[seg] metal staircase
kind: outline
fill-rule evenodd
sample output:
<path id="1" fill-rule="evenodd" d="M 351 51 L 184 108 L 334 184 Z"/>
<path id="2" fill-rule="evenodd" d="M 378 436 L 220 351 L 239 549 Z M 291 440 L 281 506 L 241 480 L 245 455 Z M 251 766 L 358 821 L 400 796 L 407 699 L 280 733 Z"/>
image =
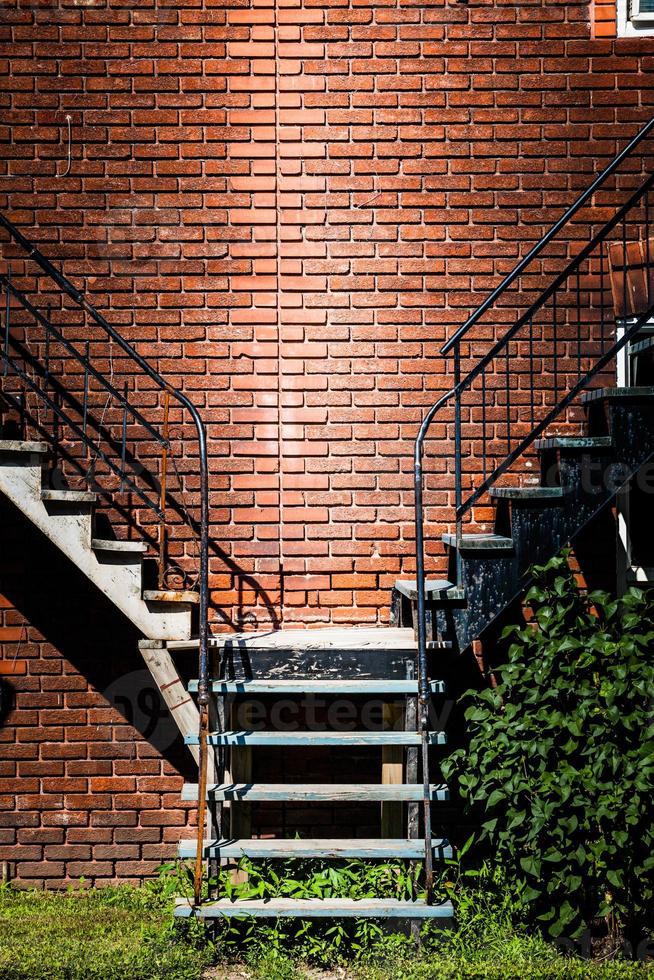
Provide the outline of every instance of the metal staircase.
<path id="1" fill-rule="evenodd" d="M 432 835 L 432 820 L 443 834 L 447 787 L 431 777 L 446 735 L 437 721 L 446 662 L 484 636 L 525 589 L 529 565 L 546 560 L 578 535 L 654 455 L 653 340 L 645 333 L 654 315 L 654 295 L 650 259 L 650 193 L 654 179 L 648 156 L 653 119 L 612 162 L 445 345 L 453 385 L 426 414 L 415 445 L 416 580 L 396 582 L 390 628 L 358 628 L 208 636 L 208 470 L 204 430 L 197 411 L 183 394 L 176 392 L 5 217 L 0 223 L 40 271 L 28 284 L 42 296 L 57 288 L 63 299 L 47 316 L 35 308 L 22 285 L 26 270 L 0 276 L 6 299 L 1 396 L 18 421 L 0 445 L 0 487 L 46 535 L 65 517 L 67 553 L 145 633 L 141 648 L 153 658 L 198 655 L 199 675 L 189 686 L 200 712 L 186 716 L 186 740 L 199 762 L 197 783 L 184 786 L 184 799 L 198 802 L 197 837 L 180 842 L 179 857 L 194 860 L 194 897 L 178 901 L 177 916 L 217 917 L 381 918 L 449 920 L 453 906 L 434 900 L 434 865 L 451 854 L 447 839 Z M 204 900 L 203 875 L 208 862 L 234 862 L 243 856 L 264 860 L 296 858 L 424 861 L 424 901 L 325 899 L 231 900 L 219 894 Z M 348 806 L 355 802 L 395 808 L 393 818 L 377 837 L 315 837 L 255 837 L 242 814 L 258 803 Z M 270 706 L 316 694 L 327 704 L 346 697 L 356 706 L 352 724 L 311 724 L 304 714 L 294 727 L 270 723 Z M 319 747 L 329 751 L 334 781 L 289 782 L 267 776 L 266 752 L 278 748 L 294 757 Z M 190 520 L 180 478 L 175 496 L 170 489 L 171 427 L 181 428 L 185 475 L 200 474 L 200 487 Z M 396 766 L 393 781 L 346 781 L 365 753 Z M 383 713 L 378 725 L 362 724 L 360 707 L 373 696 L 387 706 L 402 699 L 401 717 Z M 120 532 L 119 540 L 96 527 L 92 512 L 99 494 Z M 439 541 L 432 514 L 453 503 L 451 527 Z M 615 363 L 625 351 L 635 386 L 615 383 Z M 190 455 L 181 410 L 190 415 L 196 448 Z M 123 496 L 128 490 L 138 506 L 136 524 L 129 522 Z M 197 592 L 199 619 L 189 621 L 190 590 Z M 41 461 L 47 449 L 54 464 L 43 478 Z M 199 558 L 198 582 L 192 582 L 191 558 Z M 260 724 L 247 713 L 261 705 Z"/>
<path id="2" fill-rule="evenodd" d="M 283 630 L 274 633 L 211 637 L 210 653 L 218 655 L 219 671 L 210 686 L 215 702 L 216 729 L 209 734 L 208 743 L 218 750 L 217 769 L 221 780 L 204 788 L 216 835 L 203 841 L 203 857 L 217 861 L 235 861 L 244 856 L 259 860 L 317 859 L 325 861 L 353 858 L 388 861 L 425 860 L 425 839 L 419 828 L 417 808 L 425 802 L 425 788 L 419 779 L 416 754 L 423 740 L 415 725 L 418 684 L 415 674 L 417 648 L 413 629 L 332 628 L 307 631 Z M 322 803 L 350 806 L 357 802 L 404 808 L 405 837 L 359 838 L 355 825 L 346 838 L 239 838 L 239 808 L 250 803 L 273 801 L 283 803 L 303 802 L 310 806 Z M 240 781 L 228 750 L 265 752 L 274 746 L 297 753 L 322 747 L 333 749 L 332 767 L 352 777 L 347 757 L 356 751 L 378 758 L 380 751 L 398 751 L 406 780 L 399 782 L 270 783 L 253 777 L 250 767 L 248 781 Z M 405 918 L 449 920 L 452 916 L 451 902 L 405 901 L 390 899 L 232 900 L 219 896 L 200 905 L 180 898 L 176 911 L 179 916 L 198 914 L 203 917 L 283 917 Z M 362 725 L 353 715 L 348 725 L 331 725 L 299 715 L 296 725 L 271 727 L 263 717 L 256 728 L 232 727 L 229 722 L 237 705 L 270 703 L 317 696 L 327 703 L 369 704 L 372 696 L 385 703 L 403 699 L 404 713 L 393 728 L 382 723 Z M 431 861 L 442 861 L 452 855 L 448 840 L 429 838 Z M 430 807 L 450 799 L 445 784 L 430 783 L 426 790 Z M 446 734 L 432 726 L 426 737 L 430 746 L 444 746 Z M 178 855 L 183 859 L 195 857 L 196 841 L 181 841 Z M 430 681 L 430 695 L 436 699 L 446 693 L 443 681 Z M 203 789 L 196 784 L 185 786 L 184 798 L 196 800 Z M 193 643 L 169 644 L 176 650 L 192 649 Z M 186 743 L 196 745 L 199 736 L 190 732 Z M 197 690 L 197 682 L 191 682 L 190 691 Z M 259 767 L 265 772 L 265 757 Z"/>
<path id="3" fill-rule="evenodd" d="M 654 242 L 650 235 L 653 119 L 647 123 L 440 350 L 444 357 L 451 356 L 452 386 L 426 413 L 415 443 L 416 579 L 397 581 L 394 596 L 395 622 L 416 625 L 421 664 L 433 637 L 446 638 L 461 652 L 480 639 L 527 587 L 529 566 L 548 560 L 583 530 L 634 478 L 654 456 L 654 388 L 643 386 L 643 379 L 651 380 L 652 336 L 646 333 L 654 324 Z M 453 500 L 452 529 L 436 542 L 428 532 L 425 503 L 442 508 Z M 449 436 L 441 452 L 426 453 L 433 424 Z M 443 551 L 447 577 L 431 578 L 426 575 L 426 556 L 436 563 Z M 549 282 L 543 282 L 548 269 L 565 253 L 573 256 Z M 480 335 L 496 337 L 504 324 L 504 332 L 480 358 Z M 628 386 L 621 357 L 640 386 Z M 427 461 L 438 463 L 437 473 L 424 475 Z M 621 191 L 625 202 L 609 211 Z M 578 231 L 586 207 L 584 236 Z"/>

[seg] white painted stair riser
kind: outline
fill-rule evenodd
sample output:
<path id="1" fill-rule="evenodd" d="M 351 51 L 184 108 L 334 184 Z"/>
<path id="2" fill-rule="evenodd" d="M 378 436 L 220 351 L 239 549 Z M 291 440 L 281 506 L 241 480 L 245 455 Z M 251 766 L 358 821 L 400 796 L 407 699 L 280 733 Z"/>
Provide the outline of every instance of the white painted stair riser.
<path id="1" fill-rule="evenodd" d="M 142 566 L 129 555 L 122 562 L 120 554 L 108 555 L 94 551 L 92 547 L 92 517 L 87 505 L 81 505 L 76 513 L 72 504 L 63 508 L 58 504 L 41 500 L 42 468 L 40 458 L 32 453 L 15 453 L 10 456 L 4 455 L 0 459 L 0 490 L 62 553 L 66 555 L 89 580 L 147 637 L 154 639 L 187 639 L 191 631 L 191 617 L 189 609 L 172 604 L 149 604 L 142 599 Z"/>

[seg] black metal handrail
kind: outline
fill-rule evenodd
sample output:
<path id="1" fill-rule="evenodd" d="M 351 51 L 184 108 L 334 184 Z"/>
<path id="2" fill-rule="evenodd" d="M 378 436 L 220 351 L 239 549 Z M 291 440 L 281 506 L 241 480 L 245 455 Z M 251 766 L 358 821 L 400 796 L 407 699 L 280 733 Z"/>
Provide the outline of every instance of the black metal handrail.
<path id="1" fill-rule="evenodd" d="M 623 161 L 631 156 L 640 143 L 654 131 L 654 116 L 606 167 L 528 253 L 503 280 L 500 284 L 471 315 L 468 319 L 441 348 L 441 354 L 445 355 L 455 346 L 520 276 L 534 260 L 560 232 L 583 206 L 590 201 L 595 193 L 620 167 Z"/>
<path id="2" fill-rule="evenodd" d="M 425 853 L 429 894 L 431 874 L 431 837 L 427 738 L 429 697 L 427 646 L 423 452 L 425 440 L 435 418 L 447 406 L 454 406 L 454 522 L 456 526 L 457 582 L 460 577 L 460 551 L 463 518 L 498 477 L 507 471 L 545 429 L 612 360 L 653 314 L 650 250 L 650 191 L 654 184 L 651 167 L 640 167 L 649 176 L 564 268 L 469 371 L 463 374 L 461 345 L 471 328 L 492 308 L 514 282 L 520 278 L 605 182 L 654 130 L 654 117 L 636 135 L 475 311 L 440 350 L 443 357 L 453 350 L 453 384 L 424 415 L 415 441 L 414 460 L 414 484 L 416 531 L 416 577 L 420 721 L 423 738 Z M 607 316 L 604 247 L 617 227 L 621 230 L 622 259 L 621 316 L 622 336 L 607 345 L 604 331 Z M 628 244 L 627 223 L 640 221 L 638 242 L 646 242 L 645 274 L 647 299 L 645 311 L 632 309 L 628 291 Z M 468 408 L 469 423 L 482 441 L 482 460 L 471 459 L 472 480 L 479 462 L 482 468 L 481 478 L 463 500 L 463 396 L 467 391 L 474 395 Z M 511 348 L 518 369 L 525 358 L 529 367 L 528 420 L 520 418 L 526 402 L 515 402 L 518 424 L 529 425 L 529 431 L 512 447 Z M 534 377 L 536 359 L 545 362 L 548 346 L 553 354 L 553 404 L 537 412 Z M 493 407 L 502 410 L 501 420 L 496 411 L 489 423 L 487 413 L 487 369 L 492 366 L 502 379 L 501 396 Z M 582 323 L 582 266 L 587 263 L 589 323 Z M 507 446 L 498 462 L 488 470 L 487 447 L 505 440 Z M 588 329 L 588 346 L 597 348 L 589 353 L 585 349 L 584 330 Z M 600 338 L 592 342 L 592 328 L 600 326 Z M 539 325 L 542 333 L 540 345 L 534 333 Z M 559 397 L 561 373 L 564 377 L 564 393 Z M 614 304 L 616 300 L 614 282 L 610 280 Z M 479 378 L 481 391 L 472 391 Z M 528 327 L 527 337 L 520 335 Z M 521 381 L 517 370 L 516 385 Z M 551 311 L 545 309 L 551 300 Z"/>
<path id="3" fill-rule="evenodd" d="M 163 519 L 162 505 L 151 500 L 126 473 L 125 433 L 128 413 L 168 452 L 169 446 L 168 435 L 158 431 L 128 399 L 126 390 L 122 393 L 89 361 L 88 350 L 83 354 L 67 339 L 63 333 L 38 311 L 25 295 L 11 280 L 11 275 L 2 274 L 0 281 L 6 292 L 5 331 L 2 354 L 5 376 L 10 365 L 25 385 L 31 390 L 115 473 L 138 495 L 141 501 Z M 196 429 L 200 472 L 199 567 L 198 583 L 199 601 L 199 669 L 198 700 L 200 712 L 200 752 L 198 838 L 195 874 L 195 900 L 199 902 L 202 882 L 203 857 L 202 850 L 206 812 L 205 793 L 201 791 L 207 780 L 207 750 L 209 688 L 208 679 L 209 540 L 209 480 L 206 432 L 200 413 L 188 396 L 171 385 L 105 318 L 68 279 L 21 232 L 5 215 L 0 214 L 0 225 L 52 281 L 86 313 L 91 319 L 123 352 L 141 373 L 150 378 L 158 388 L 188 412 Z M 10 300 L 11 296 L 43 327 L 47 338 L 53 337 L 84 370 L 85 383 L 91 374 L 123 409 L 121 465 L 117 466 L 107 454 L 94 445 L 87 432 L 87 392 L 85 387 L 82 425 L 77 424 L 46 391 L 38 385 L 10 354 Z M 49 366 L 40 365 L 41 376 L 48 376 Z M 165 490 L 165 473 L 161 483 Z"/>

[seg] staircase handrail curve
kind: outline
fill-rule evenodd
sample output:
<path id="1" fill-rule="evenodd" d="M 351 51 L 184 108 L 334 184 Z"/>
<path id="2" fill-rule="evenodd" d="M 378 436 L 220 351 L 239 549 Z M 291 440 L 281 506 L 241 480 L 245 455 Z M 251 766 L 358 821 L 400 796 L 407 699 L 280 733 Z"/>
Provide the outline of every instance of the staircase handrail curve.
<path id="1" fill-rule="evenodd" d="M 199 608 L 198 638 L 199 642 L 198 674 L 198 702 L 200 710 L 200 771 L 198 835 L 198 855 L 200 855 L 205 811 L 203 801 L 202 782 L 206 783 L 207 765 L 207 744 L 209 685 L 208 681 L 209 543 L 209 488 L 208 451 L 205 425 L 198 409 L 186 394 L 172 386 L 105 318 L 66 277 L 20 231 L 4 214 L 0 213 L 0 224 L 10 236 L 45 273 L 54 282 L 76 303 L 88 314 L 91 318 L 160 389 L 166 392 L 188 411 L 196 428 L 200 471 L 200 491 L 199 574 L 198 578 Z M 201 861 L 197 858 L 195 896 L 199 896 L 201 884 Z"/>
<path id="2" fill-rule="evenodd" d="M 640 143 L 654 131 L 654 117 L 652 117 L 638 132 L 628 144 L 620 151 L 565 212 L 549 229 L 518 264 L 505 277 L 502 281 L 472 313 L 466 321 L 445 343 L 439 350 L 442 355 L 447 354 L 495 303 L 532 262 L 560 232 L 613 173 L 617 171 L 624 160 L 631 156 Z"/>

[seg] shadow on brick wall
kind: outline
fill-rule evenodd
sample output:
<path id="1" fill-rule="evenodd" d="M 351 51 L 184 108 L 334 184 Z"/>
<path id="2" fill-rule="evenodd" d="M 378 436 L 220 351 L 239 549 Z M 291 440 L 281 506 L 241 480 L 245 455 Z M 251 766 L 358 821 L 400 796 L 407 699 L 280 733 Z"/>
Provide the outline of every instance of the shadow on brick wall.
<path id="1" fill-rule="evenodd" d="M 110 740 L 134 738 L 122 720 L 132 725 L 144 740 L 178 772 L 188 778 L 192 774 L 194 765 L 138 651 L 139 632 L 88 579 L 11 504 L 0 497 L 0 523 L 2 538 L 0 553 L 0 593 L 4 596 L 6 609 L 12 606 L 24 621 L 24 639 L 19 657 L 27 658 L 29 676 L 77 673 L 102 699 L 92 699 L 97 711 L 103 712 L 102 724 L 111 726 Z M 3 652 L 6 660 L 15 656 L 15 642 Z M 29 708 L 29 690 L 22 695 L 22 707 Z M 188 659 L 189 677 L 193 672 L 193 658 Z M 80 724 L 72 711 L 70 725 Z M 58 659 L 65 662 L 55 668 L 52 663 Z M 86 724 L 93 724 L 90 713 Z"/>

